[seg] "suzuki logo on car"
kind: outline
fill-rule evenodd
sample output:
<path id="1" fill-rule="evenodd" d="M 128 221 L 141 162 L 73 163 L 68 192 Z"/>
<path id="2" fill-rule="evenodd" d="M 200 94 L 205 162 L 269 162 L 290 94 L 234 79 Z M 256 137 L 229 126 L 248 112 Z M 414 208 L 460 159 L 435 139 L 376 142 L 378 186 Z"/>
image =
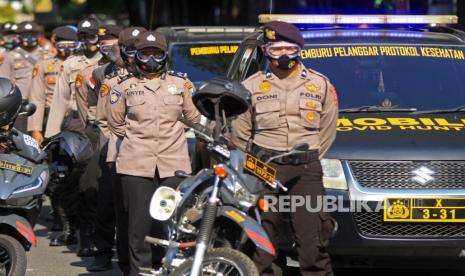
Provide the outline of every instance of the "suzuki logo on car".
<path id="1" fill-rule="evenodd" d="M 431 170 L 426 167 L 423 166 L 411 172 L 415 175 L 412 179 L 416 182 L 423 185 L 429 183 L 435 179 L 435 178 L 431 176 L 435 173 L 435 172 Z"/>

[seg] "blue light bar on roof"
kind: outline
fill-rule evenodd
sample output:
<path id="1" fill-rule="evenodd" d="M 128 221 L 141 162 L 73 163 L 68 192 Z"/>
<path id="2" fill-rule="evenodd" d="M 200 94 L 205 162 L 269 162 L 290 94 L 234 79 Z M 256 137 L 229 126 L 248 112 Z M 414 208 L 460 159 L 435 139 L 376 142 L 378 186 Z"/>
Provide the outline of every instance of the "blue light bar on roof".
<path id="1" fill-rule="evenodd" d="M 282 14 L 261 14 L 259 17 L 259 23 L 266 23 L 272 21 L 282 21 L 295 24 L 458 24 L 458 17 L 454 15 L 329 15 L 304 15 Z"/>
<path id="2" fill-rule="evenodd" d="M 326 31 L 310 31 L 308 32 L 302 32 L 303 38 L 306 39 L 312 38 L 335 37 L 390 37 L 413 38 L 419 38 L 423 37 L 423 33 L 403 32 L 390 32 L 368 31 L 334 31 L 330 32 Z"/>

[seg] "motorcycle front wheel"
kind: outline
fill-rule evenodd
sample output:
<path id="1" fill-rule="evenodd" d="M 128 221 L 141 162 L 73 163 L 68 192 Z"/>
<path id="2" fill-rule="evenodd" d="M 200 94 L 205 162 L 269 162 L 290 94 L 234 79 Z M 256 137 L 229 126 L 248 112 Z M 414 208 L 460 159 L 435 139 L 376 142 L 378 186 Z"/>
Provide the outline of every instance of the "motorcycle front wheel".
<path id="1" fill-rule="evenodd" d="M 208 250 L 202 264 L 201 272 L 200 274 L 205 276 L 210 275 L 237 276 L 259 276 L 258 271 L 255 265 L 249 257 L 239 251 L 229 248 L 215 248 Z M 193 258 L 190 258 L 184 262 L 169 275 L 171 276 L 189 276 L 193 262 Z"/>
<path id="2" fill-rule="evenodd" d="M 26 272 L 26 268 L 27 264 L 26 259 L 26 253 L 24 248 L 15 238 L 6 235 L 0 234 L 0 276 L 24 276 Z"/>

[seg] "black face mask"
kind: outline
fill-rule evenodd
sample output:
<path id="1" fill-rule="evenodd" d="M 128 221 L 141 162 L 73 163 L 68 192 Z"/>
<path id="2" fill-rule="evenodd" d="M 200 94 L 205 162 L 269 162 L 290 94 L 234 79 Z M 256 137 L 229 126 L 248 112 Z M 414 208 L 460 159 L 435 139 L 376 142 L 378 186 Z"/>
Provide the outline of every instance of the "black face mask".
<path id="1" fill-rule="evenodd" d="M 15 38 L 9 40 L 4 43 L 3 47 L 8 50 L 11 50 L 17 47 L 18 45 L 19 47 L 19 40 Z"/>
<path id="2" fill-rule="evenodd" d="M 83 43 L 83 47 L 86 52 L 92 53 L 96 53 L 98 50 L 97 44 L 87 40 L 84 40 Z"/>
<path id="3" fill-rule="evenodd" d="M 34 35 L 26 35 L 24 36 L 20 36 L 21 46 L 25 48 L 34 48 L 38 46 L 38 43 L 39 37 Z"/>
<path id="4" fill-rule="evenodd" d="M 290 57 L 286 55 L 282 55 L 277 59 L 278 63 L 278 68 L 284 70 L 290 70 L 294 68 L 297 65 L 298 61 L 298 56 L 295 56 L 297 57 L 291 59 Z"/>

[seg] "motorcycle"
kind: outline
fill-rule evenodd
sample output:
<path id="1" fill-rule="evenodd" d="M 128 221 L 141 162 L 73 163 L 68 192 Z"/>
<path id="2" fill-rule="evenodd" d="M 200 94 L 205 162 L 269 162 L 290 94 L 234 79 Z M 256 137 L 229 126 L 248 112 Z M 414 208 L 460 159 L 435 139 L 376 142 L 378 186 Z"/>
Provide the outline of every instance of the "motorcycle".
<path id="1" fill-rule="evenodd" d="M 0 229 L 0 275 L 25 275 L 27 263 L 26 252 L 32 246 L 37 246 L 37 241 L 33 229 L 42 206 L 42 196 L 48 184 L 50 175 L 48 166 L 45 160 L 47 155 L 39 146 L 33 138 L 14 129 L 11 125 L 3 128 L 0 134 Z M 32 104 L 24 104 L 18 116 L 31 116 L 34 112 L 36 107 Z"/>
<path id="2" fill-rule="evenodd" d="M 27 266 L 26 252 L 33 246 L 37 246 L 37 239 L 34 233 L 33 229 L 42 208 L 43 196 L 50 182 L 56 182 L 64 178 L 69 167 L 89 158 L 93 152 L 88 139 L 74 132 L 63 132 L 49 139 L 46 145 L 42 149 L 32 137 L 21 132 L 12 127 L 13 121 L 9 126 L 3 127 L 0 132 L 0 276 L 20 276 L 25 275 Z M 31 116 L 35 111 L 35 104 L 23 104 L 19 116 Z M 63 154 L 69 158 L 62 158 Z"/>

